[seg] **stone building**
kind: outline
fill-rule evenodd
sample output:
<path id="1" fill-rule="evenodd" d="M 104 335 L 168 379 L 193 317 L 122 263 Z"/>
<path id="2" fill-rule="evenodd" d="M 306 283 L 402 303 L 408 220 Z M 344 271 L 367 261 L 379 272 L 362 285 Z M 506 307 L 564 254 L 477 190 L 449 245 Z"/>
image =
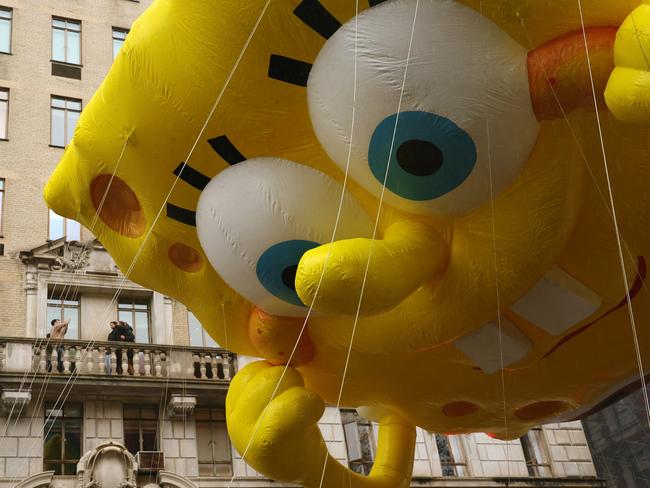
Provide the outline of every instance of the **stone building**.
<path id="1" fill-rule="evenodd" d="M 232 486 L 249 487 L 282 486 L 263 478 L 244 464 L 229 444 L 224 419 L 224 400 L 232 374 L 247 360 L 220 348 L 203 331 L 194 316 L 182 304 L 126 280 L 90 231 L 47 210 L 40 192 L 72 135 L 79 114 L 105 76 L 132 23 L 151 0 L 0 0 L 0 277 L 0 487 L 174 486 L 183 488 Z M 413 486 L 600 486 L 580 422 L 544 426 L 513 442 L 500 442 L 481 434 L 448 437 L 419 430 Z M 367 473 L 372 464 L 377 428 L 352 411 L 328 407 L 319 425 L 333 455 L 357 471 Z M 109 320 L 121 319 L 135 326 L 136 343 L 127 351 L 107 341 Z M 65 340 L 57 342 L 47 337 L 52 319 L 71 319 Z"/>

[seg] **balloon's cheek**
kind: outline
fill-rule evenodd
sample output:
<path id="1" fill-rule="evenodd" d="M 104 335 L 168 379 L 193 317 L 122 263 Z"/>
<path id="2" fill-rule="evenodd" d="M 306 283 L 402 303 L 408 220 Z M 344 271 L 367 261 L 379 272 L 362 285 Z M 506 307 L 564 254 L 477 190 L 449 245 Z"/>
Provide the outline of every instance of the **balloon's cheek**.
<path id="1" fill-rule="evenodd" d="M 249 321 L 249 336 L 252 343 L 260 355 L 274 365 L 280 365 L 289 364 L 295 367 L 303 365 L 309 362 L 313 359 L 315 352 L 314 346 L 309 337 L 307 328 L 304 327 L 305 319 L 299 318 L 278 317 L 267 313 L 256 307 L 251 313 Z"/>

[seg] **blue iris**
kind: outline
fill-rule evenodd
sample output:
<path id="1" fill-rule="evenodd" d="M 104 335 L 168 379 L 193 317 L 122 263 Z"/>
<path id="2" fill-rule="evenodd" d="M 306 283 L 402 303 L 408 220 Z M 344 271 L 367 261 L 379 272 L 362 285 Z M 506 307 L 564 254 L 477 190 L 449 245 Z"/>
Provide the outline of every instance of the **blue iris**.
<path id="1" fill-rule="evenodd" d="M 370 169 L 377 180 L 383 184 L 389 159 L 390 166 L 385 186 L 394 193 L 404 198 L 415 201 L 425 201 L 437 198 L 449 192 L 460 185 L 471 173 L 477 161 L 477 152 L 475 142 L 463 129 L 447 118 L 427 112 L 412 111 L 400 113 L 395 132 L 397 113 L 386 118 L 376 127 L 370 142 L 368 157 Z M 394 130 L 395 136 L 392 153 L 389 154 Z"/>
<path id="2" fill-rule="evenodd" d="M 257 263 L 256 272 L 258 279 L 267 291 L 286 302 L 299 306 L 304 306 L 297 294 L 295 288 L 295 276 L 299 261 L 305 252 L 321 245 L 315 242 L 304 240 L 289 240 L 273 245 L 262 254 Z"/>

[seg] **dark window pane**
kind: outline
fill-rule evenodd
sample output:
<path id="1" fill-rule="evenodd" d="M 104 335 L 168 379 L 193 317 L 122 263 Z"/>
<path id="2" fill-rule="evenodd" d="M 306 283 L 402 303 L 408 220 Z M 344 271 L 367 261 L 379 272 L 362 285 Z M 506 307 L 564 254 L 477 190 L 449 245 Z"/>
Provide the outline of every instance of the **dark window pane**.
<path id="1" fill-rule="evenodd" d="M 68 463 L 64 465 L 64 474 L 67 475 L 76 475 L 77 473 L 77 467 L 76 463 Z"/>
<path id="2" fill-rule="evenodd" d="M 81 456 L 81 420 L 66 420 L 65 425 L 65 459 L 72 460 L 79 460 Z"/>
<path id="3" fill-rule="evenodd" d="M 124 421 L 124 436 L 125 446 L 130 453 L 134 455 L 140 450 L 140 435 L 138 421 Z"/>
<path id="4" fill-rule="evenodd" d="M 57 460 L 62 458 L 62 437 L 61 422 L 58 420 L 46 423 L 45 431 L 46 435 L 43 450 L 44 460 Z"/>

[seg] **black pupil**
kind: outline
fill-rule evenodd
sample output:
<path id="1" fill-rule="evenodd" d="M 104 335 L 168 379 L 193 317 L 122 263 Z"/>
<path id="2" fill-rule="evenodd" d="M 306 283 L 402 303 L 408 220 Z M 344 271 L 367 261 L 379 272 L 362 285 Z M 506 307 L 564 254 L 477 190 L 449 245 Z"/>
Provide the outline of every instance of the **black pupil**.
<path id="1" fill-rule="evenodd" d="M 281 278 L 283 283 L 291 290 L 295 291 L 295 280 L 298 264 L 292 265 L 285 268 L 282 272 Z"/>
<path id="2" fill-rule="evenodd" d="M 415 176 L 429 176 L 434 174 L 442 167 L 443 161 L 443 155 L 438 146 L 430 142 L 421 140 L 413 139 L 405 142 L 401 144 L 397 151 L 396 157 L 399 164 L 405 171 Z"/>

